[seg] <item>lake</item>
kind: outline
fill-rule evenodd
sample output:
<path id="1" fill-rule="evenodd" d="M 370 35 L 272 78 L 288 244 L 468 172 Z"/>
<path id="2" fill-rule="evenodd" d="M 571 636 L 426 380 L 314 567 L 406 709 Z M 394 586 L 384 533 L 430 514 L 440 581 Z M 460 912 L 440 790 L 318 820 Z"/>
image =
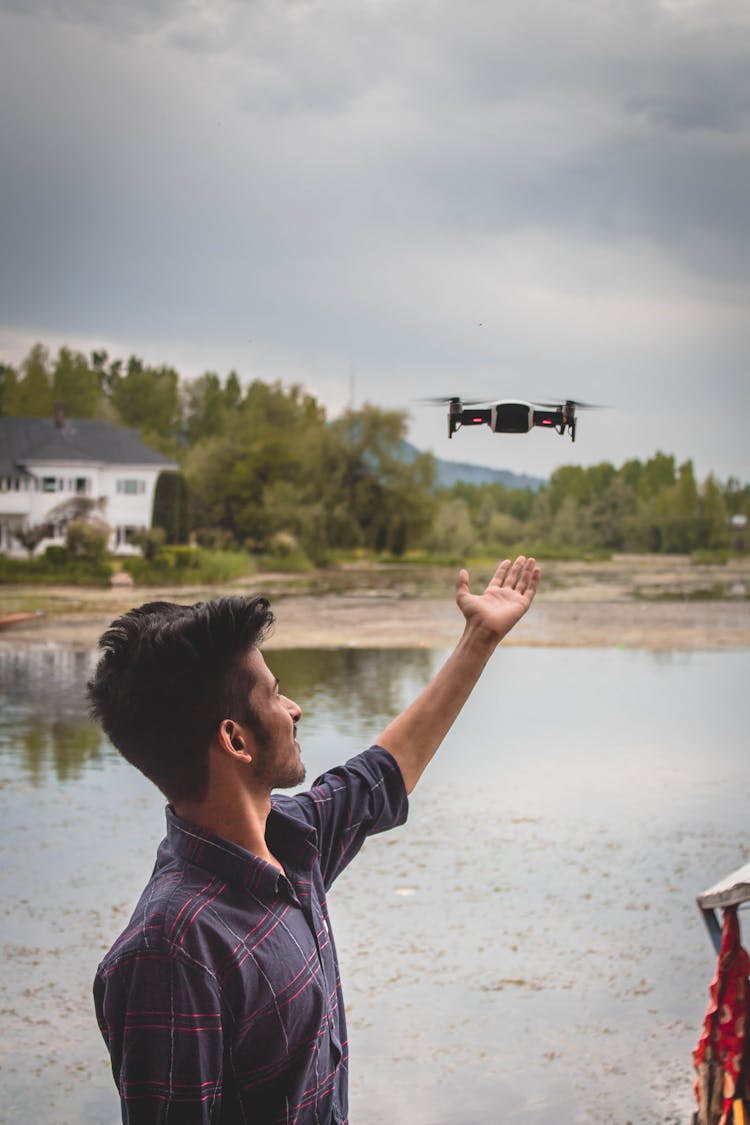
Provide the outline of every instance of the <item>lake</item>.
<path id="1" fill-rule="evenodd" d="M 696 894 L 750 858 L 746 693 L 750 684 L 750 650 L 661 654 L 639 650 L 501 648 L 413 796 L 407 825 L 371 841 L 329 895 L 351 1028 L 351 1125 L 455 1125 L 617 1123 L 686 1123 L 693 1108 L 691 1056 L 706 1008 L 716 959 L 694 899 Z M 3 1121 L 114 1125 L 120 1115 L 106 1053 L 93 1017 L 90 986 L 97 963 L 125 922 L 148 876 L 164 826 L 162 796 L 118 756 L 86 718 L 82 693 L 93 655 L 64 648 L 17 648 L 0 645 L 0 799 L 2 803 Z M 422 650 L 272 650 L 265 653 L 284 690 L 304 707 L 300 739 L 309 779 L 364 747 L 433 674 L 446 654 Z M 743 915 L 745 947 L 750 944 L 750 912 Z"/>

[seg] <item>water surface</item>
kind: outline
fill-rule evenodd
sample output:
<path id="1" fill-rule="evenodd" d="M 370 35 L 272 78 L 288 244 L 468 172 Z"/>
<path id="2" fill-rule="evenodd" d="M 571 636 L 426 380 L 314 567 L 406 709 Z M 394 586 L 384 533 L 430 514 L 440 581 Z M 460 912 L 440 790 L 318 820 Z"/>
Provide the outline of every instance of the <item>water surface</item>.
<path id="1" fill-rule="evenodd" d="M 750 858 L 745 696 L 750 677 L 750 652 L 682 653 L 508 648 L 499 652 L 414 795 L 408 825 L 370 841 L 330 895 L 350 1023 L 352 1125 L 470 1125 L 474 1123 L 685 1122 L 692 1110 L 692 1054 L 706 1006 L 715 959 L 694 900 L 695 894 Z M 97 962 L 125 922 L 148 875 L 163 828 L 163 800 L 157 791 L 117 755 L 84 716 L 83 688 L 93 657 L 64 648 L 17 649 L 0 647 L 0 799 L 2 810 L 2 1069 L 6 1121 L 113 1125 L 120 1117 L 107 1059 L 93 1016 L 89 990 Z M 300 732 L 309 778 L 367 745 L 438 667 L 445 654 L 423 651 L 269 651 L 268 663 L 305 711 Z M 744 914 L 745 944 L 750 946 L 750 914 Z"/>

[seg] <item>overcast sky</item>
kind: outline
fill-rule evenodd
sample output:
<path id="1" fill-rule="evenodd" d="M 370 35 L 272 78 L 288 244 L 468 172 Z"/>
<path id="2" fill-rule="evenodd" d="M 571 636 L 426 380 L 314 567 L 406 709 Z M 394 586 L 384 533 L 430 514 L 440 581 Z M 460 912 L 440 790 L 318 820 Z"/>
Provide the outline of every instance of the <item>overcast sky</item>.
<path id="1" fill-rule="evenodd" d="M 412 411 L 411 440 L 441 456 L 546 476 L 558 464 L 646 458 L 659 449 L 695 461 L 697 473 L 750 478 L 750 6 L 741 0 L 262 0 L 0 0 L 0 356 L 16 363 L 36 339 L 173 364 L 187 377 L 206 370 L 305 383 L 335 414 L 353 398 Z M 448 443 L 443 413 L 412 401 L 433 394 L 510 398 L 574 397 L 611 407 L 582 417 L 575 445 L 546 431 L 519 437 L 466 429 Z"/>

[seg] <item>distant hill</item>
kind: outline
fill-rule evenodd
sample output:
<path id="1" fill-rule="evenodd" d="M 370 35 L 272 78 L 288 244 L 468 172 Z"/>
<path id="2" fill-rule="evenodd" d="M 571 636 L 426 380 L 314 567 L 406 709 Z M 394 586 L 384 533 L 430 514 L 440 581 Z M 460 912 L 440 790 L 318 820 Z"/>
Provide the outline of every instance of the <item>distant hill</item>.
<path id="1" fill-rule="evenodd" d="M 459 481 L 469 484 L 499 483 L 508 488 L 529 489 L 536 491 L 547 482 L 544 479 L 523 474 L 517 474 L 509 470 L 500 470 L 463 462 L 456 462 L 435 458 L 437 487 L 449 488 Z M 404 461 L 411 462 L 420 451 L 409 442 L 402 442 Z"/>

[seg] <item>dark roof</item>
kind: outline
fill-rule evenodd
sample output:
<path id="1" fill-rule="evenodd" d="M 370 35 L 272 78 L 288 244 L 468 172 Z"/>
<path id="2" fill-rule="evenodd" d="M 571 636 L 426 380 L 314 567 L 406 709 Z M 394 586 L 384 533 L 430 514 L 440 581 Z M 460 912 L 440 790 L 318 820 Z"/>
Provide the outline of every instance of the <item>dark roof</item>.
<path id="1" fill-rule="evenodd" d="M 27 461 L 44 461 L 52 463 L 61 461 L 92 462 L 116 465 L 141 465 L 172 470 L 177 467 L 169 458 L 143 444 L 136 430 L 121 427 L 109 422 L 90 419 L 68 419 L 60 427 L 50 418 L 30 418 L 0 417 L 0 476 L 16 475 Z"/>

